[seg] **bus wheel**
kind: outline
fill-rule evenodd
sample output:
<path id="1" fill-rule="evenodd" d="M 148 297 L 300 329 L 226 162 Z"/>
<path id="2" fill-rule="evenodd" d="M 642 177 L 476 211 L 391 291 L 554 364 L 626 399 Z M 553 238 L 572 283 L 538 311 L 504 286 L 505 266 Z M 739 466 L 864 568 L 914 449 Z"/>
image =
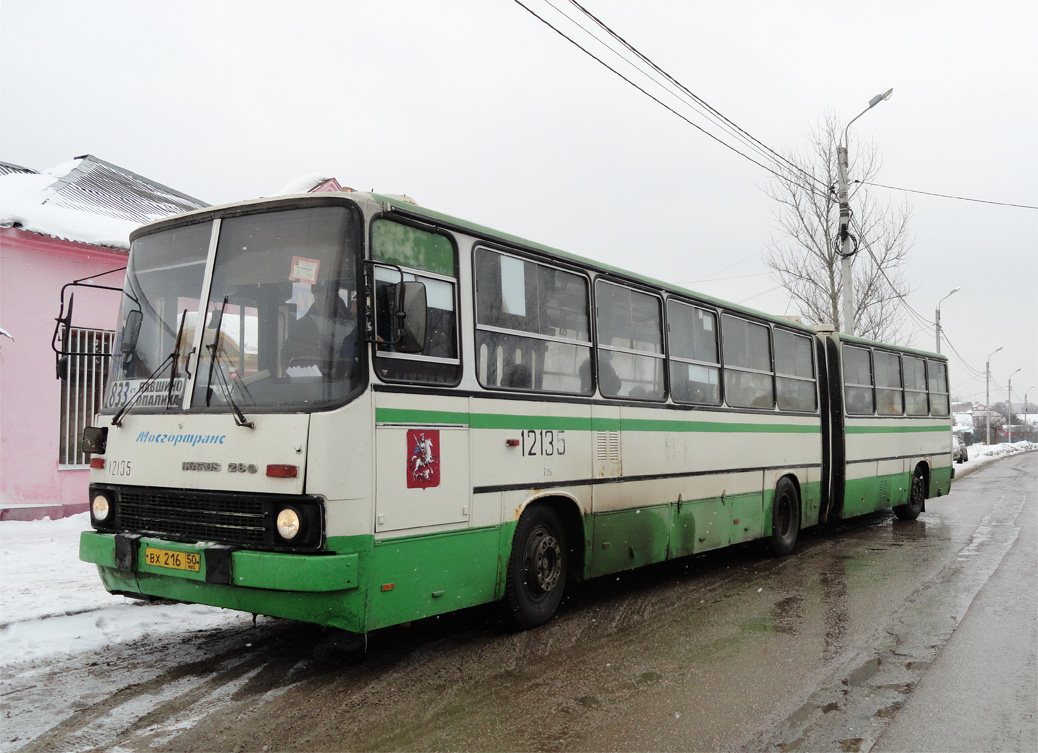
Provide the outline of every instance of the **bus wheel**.
<path id="1" fill-rule="evenodd" d="M 568 566 L 567 548 L 562 520 L 551 508 L 536 506 L 524 511 L 516 528 L 508 566 L 504 602 L 506 617 L 516 628 L 525 629 L 544 624 L 552 617 L 561 601 L 567 576 Z"/>
<path id="2" fill-rule="evenodd" d="M 915 520 L 923 510 L 926 494 L 926 484 L 925 477 L 921 469 L 917 468 L 913 476 L 910 489 L 909 501 L 906 504 L 893 507 L 895 515 L 902 520 Z"/>
<path id="3" fill-rule="evenodd" d="M 777 556 L 784 556 L 790 554 L 794 548 L 797 540 L 800 526 L 800 510 L 798 494 L 795 485 L 787 478 L 783 478 L 777 483 L 773 504 L 772 534 L 768 543 L 773 554 Z"/>

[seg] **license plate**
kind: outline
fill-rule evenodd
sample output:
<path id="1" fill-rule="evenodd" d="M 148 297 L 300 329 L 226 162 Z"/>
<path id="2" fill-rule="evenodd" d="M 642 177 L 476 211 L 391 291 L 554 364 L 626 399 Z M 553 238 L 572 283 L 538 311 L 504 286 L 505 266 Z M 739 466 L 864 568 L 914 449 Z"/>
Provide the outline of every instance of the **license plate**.
<path id="1" fill-rule="evenodd" d="M 184 553 L 175 551 L 146 547 L 145 552 L 146 565 L 196 572 L 200 571 L 200 555 L 196 553 Z"/>

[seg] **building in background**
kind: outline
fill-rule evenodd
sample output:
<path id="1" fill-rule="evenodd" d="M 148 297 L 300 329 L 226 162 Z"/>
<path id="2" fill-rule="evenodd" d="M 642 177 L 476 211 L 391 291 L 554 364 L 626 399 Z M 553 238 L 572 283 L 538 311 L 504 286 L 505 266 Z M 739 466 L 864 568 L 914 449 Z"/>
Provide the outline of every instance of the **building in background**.
<path id="1" fill-rule="evenodd" d="M 67 379 L 57 380 L 52 345 L 62 286 L 69 282 L 101 274 L 96 283 L 121 288 L 127 259 L 130 232 L 141 224 L 209 205 L 89 154 L 46 170 L 40 171 L 0 162 L 0 519 L 57 518 L 87 509 L 88 461 L 80 446 L 81 430 L 99 406 L 120 302 L 118 292 L 76 289 L 74 329 L 70 333 L 71 350 L 97 354 L 70 358 Z"/>

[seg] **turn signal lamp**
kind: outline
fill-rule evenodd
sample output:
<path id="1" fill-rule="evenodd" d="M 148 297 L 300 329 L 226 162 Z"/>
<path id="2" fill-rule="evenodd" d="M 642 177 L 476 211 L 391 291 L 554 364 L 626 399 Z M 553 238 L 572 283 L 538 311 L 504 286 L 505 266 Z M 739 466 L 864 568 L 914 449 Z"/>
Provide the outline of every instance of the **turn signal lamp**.
<path id="1" fill-rule="evenodd" d="M 285 464 L 268 464 L 266 474 L 268 477 L 281 478 L 294 478 L 298 476 L 298 466 Z"/>

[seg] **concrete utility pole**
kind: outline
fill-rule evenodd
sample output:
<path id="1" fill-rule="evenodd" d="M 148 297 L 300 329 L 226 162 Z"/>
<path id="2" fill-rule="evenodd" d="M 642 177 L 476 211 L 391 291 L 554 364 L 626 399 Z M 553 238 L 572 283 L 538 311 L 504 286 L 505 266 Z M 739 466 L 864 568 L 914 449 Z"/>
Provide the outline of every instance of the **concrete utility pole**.
<path id="1" fill-rule="evenodd" d="M 842 316 L 843 322 L 842 331 L 847 334 L 855 335 L 853 296 L 852 262 L 856 249 L 852 250 L 849 229 L 851 214 L 848 198 L 848 172 L 849 168 L 848 151 L 848 133 L 851 124 L 882 101 L 890 99 L 893 89 L 891 88 L 880 94 L 870 100 L 867 108 L 849 122 L 845 129 L 843 143 L 837 145 L 838 178 L 837 197 L 840 209 L 839 220 L 839 253 L 841 257 L 841 275 L 843 287 Z"/>
<path id="2" fill-rule="evenodd" d="M 994 354 L 1002 350 L 1001 346 L 988 355 L 986 363 L 986 386 L 985 417 L 986 435 L 985 444 L 990 446 L 990 359 Z"/>
<path id="3" fill-rule="evenodd" d="M 957 286 L 948 294 L 938 301 L 936 308 L 935 315 L 936 345 L 936 352 L 941 354 L 941 336 L 940 313 L 940 306 L 944 299 L 959 291 L 962 288 Z"/>
<path id="4" fill-rule="evenodd" d="M 1018 369 L 1010 375 L 1008 382 L 1008 398 L 1007 396 L 1008 412 L 1007 424 L 1008 428 L 1008 442 L 1012 444 L 1012 411 L 1011 386 L 1012 376 L 1022 370 Z"/>

